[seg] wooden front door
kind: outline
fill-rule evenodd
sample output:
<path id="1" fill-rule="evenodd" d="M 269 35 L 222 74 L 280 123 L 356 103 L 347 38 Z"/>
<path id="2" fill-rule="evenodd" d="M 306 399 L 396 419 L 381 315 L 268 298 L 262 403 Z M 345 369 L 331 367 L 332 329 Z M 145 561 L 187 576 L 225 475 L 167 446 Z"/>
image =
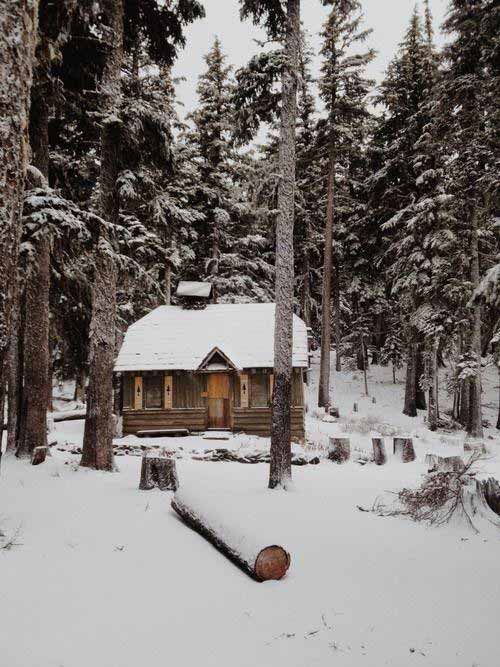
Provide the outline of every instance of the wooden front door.
<path id="1" fill-rule="evenodd" d="M 214 429 L 230 427 L 230 376 L 226 373 L 213 373 L 208 375 L 208 427 Z"/>

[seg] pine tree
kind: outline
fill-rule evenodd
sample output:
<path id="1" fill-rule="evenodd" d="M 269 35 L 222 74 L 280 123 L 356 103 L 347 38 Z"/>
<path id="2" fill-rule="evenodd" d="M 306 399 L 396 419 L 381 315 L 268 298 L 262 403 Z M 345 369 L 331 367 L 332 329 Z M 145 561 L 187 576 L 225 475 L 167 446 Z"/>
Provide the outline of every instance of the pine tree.
<path id="1" fill-rule="evenodd" d="M 396 57 L 390 65 L 381 88 L 379 100 L 385 107 L 385 113 L 379 125 L 375 139 L 382 157 L 381 168 L 370 179 L 371 196 L 379 201 L 377 213 L 387 238 L 386 264 L 392 281 L 392 291 L 405 301 L 408 324 L 407 380 L 406 384 L 404 414 L 416 416 L 418 408 L 426 408 L 425 396 L 420 386 L 419 379 L 423 369 L 423 342 L 410 318 L 424 302 L 424 291 L 428 290 L 433 251 L 438 247 L 437 238 L 449 215 L 445 209 L 446 203 L 439 172 L 433 168 L 432 137 L 428 132 L 428 106 L 437 75 L 435 53 L 423 31 L 421 19 L 416 8 L 411 18 L 410 25 Z"/>
<path id="2" fill-rule="evenodd" d="M 189 116 L 194 125 L 194 131 L 189 138 L 198 152 L 201 183 L 202 210 L 204 214 L 204 221 L 199 233 L 199 246 L 197 254 L 213 284 L 213 296 L 216 300 L 220 291 L 218 282 L 219 268 L 222 249 L 227 241 L 227 228 L 230 218 L 228 211 L 231 187 L 230 180 L 230 162 L 232 155 L 230 139 L 232 124 L 232 106 L 231 97 L 232 87 L 229 77 L 231 70 L 226 64 L 226 56 L 223 54 L 220 41 L 216 38 L 212 48 L 205 58 L 207 68 L 205 73 L 200 76 L 197 89 L 199 100 L 198 108 Z"/>
<path id="3" fill-rule="evenodd" d="M 331 405 L 330 382 L 331 313 L 331 286 L 333 263 L 333 233 L 335 208 L 339 206 L 336 193 L 340 164 L 347 165 L 353 150 L 353 141 L 359 138 L 359 127 L 364 125 L 367 116 L 366 99 L 371 83 L 364 75 L 364 70 L 374 57 L 373 49 L 353 55 L 353 49 L 366 40 L 371 31 L 362 29 L 363 16 L 360 2 L 356 0 L 331 0 L 332 8 L 322 34 L 323 42 L 321 53 L 323 60 L 320 83 L 320 92 L 328 117 L 320 129 L 328 156 L 328 200 L 325 225 L 322 314 L 321 357 L 318 404 L 327 408 Z"/>
<path id="4" fill-rule="evenodd" d="M 495 149 L 496 137 L 498 128 L 495 124 L 499 85 L 498 67 L 494 65 L 498 30 L 498 8 L 490 0 L 452 0 L 444 29 L 452 38 L 445 50 L 445 77 L 440 91 L 443 108 L 448 115 L 448 149 L 454 157 L 449 166 L 456 200 L 456 217 L 465 223 L 463 231 L 468 242 L 465 251 L 469 257 L 470 293 L 479 286 L 482 268 L 480 258 L 480 236 L 484 237 L 491 225 L 492 209 L 492 194 L 498 186 Z M 481 305 L 474 304 L 469 319 L 470 325 L 465 346 L 466 353 L 474 359 L 475 372 L 464 387 L 464 407 L 468 434 L 473 437 L 482 437 L 481 391 Z"/>

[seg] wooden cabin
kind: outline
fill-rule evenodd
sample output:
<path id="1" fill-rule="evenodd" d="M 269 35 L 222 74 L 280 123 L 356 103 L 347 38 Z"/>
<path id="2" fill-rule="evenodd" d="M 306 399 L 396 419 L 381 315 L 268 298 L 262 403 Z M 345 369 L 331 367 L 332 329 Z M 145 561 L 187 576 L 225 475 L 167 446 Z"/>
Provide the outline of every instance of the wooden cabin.
<path id="1" fill-rule="evenodd" d="M 273 386 L 275 305 L 271 304 L 211 304 L 196 310 L 175 306 L 161 306 L 129 327 L 115 365 L 115 373 L 120 381 L 124 435 L 186 428 L 191 432 L 210 430 L 228 430 L 264 436 L 270 436 L 271 400 Z M 301 442 L 305 435 L 304 418 L 305 409 L 304 382 L 308 364 L 308 346 L 306 325 L 294 315 L 292 438 Z"/>

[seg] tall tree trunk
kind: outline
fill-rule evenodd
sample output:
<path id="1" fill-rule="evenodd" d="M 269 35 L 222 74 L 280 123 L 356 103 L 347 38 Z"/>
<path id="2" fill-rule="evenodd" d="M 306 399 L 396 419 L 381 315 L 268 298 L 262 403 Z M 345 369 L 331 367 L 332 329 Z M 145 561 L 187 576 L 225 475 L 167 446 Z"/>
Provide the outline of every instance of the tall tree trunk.
<path id="1" fill-rule="evenodd" d="M 25 178 L 28 161 L 28 119 L 38 20 L 38 0 L 0 0 L 0 194 L 0 387 L 5 387 L 7 359 L 11 330 L 11 314 L 14 282 L 12 278 L 16 273 L 20 234 L 20 221 Z"/>
<path id="2" fill-rule="evenodd" d="M 430 430 L 435 431 L 438 427 L 438 396 L 437 373 L 437 358 L 438 340 L 434 340 L 429 347 L 429 379 L 428 402 L 428 421 Z"/>
<path id="3" fill-rule="evenodd" d="M 420 382 L 425 370 L 424 353 L 423 344 L 418 341 L 416 349 L 416 366 L 415 381 L 416 385 L 415 389 L 416 403 L 417 410 L 423 410 L 427 409 L 427 405 L 425 391 L 421 387 Z"/>
<path id="4" fill-rule="evenodd" d="M 328 194 L 324 241 L 323 287 L 322 300 L 321 350 L 319 384 L 318 405 L 327 409 L 331 406 L 330 390 L 331 346 L 331 289 L 333 254 L 333 231 L 334 197 L 335 159 L 333 146 L 330 150 L 328 182 Z"/>
<path id="5" fill-rule="evenodd" d="M 311 327 L 311 284 L 309 252 L 310 234 L 310 225 L 308 221 L 305 222 L 305 233 L 303 263 L 303 280 L 301 294 L 301 315 L 307 327 Z"/>
<path id="6" fill-rule="evenodd" d="M 172 268 L 171 263 L 167 260 L 165 266 L 165 270 L 164 283 L 165 281 L 164 289 L 165 305 L 171 305 L 172 287 Z"/>
<path id="7" fill-rule="evenodd" d="M 500 358 L 497 363 L 498 363 L 498 384 L 499 382 L 498 391 L 499 389 L 498 396 L 498 415 L 496 427 L 499 431 L 500 429 Z"/>
<path id="8" fill-rule="evenodd" d="M 472 351 L 476 358 L 477 368 L 476 376 L 470 380 L 470 419 L 467 431 L 469 436 L 476 438 L 483 438 L 481 395 L 481 304 L 473 305 L 471 347 Z M 471 277 L 472 287 L 475 291 L 480 282 L 479 244 L 478 237 L 478 214 L 475 212 L 472 217 L 471 244 L 470 248 L 471 256 Z"/>
<path id="9" fill-rule="evenodd" d="M 219 246 L 220 236 L 220 229 L 219 227 L 220 223 L 216 214 L 214 221 L 214 226 L 212 238 L 211 258 L 210 273 L 212 285 L 212 302 L 217 304 L 218 297 L 217 280 L 219 269 L 219 258 L 220 250 Z"/>
<path id="10" fill-rule="evenodd" d="M 342 370 L 342 361 L 341 344 L 342 340 L 341 333 L 341 316 L 340 293 L 340 276 L 339 263 L 337 259 L 335 264 L 334 271 L 333 305 L 334 307 L 334 331 L 336 351 L 336 371 L 339 372 Z"/>
<path id="11" fill-rule="evenodd" d="M 113 257 L 113 250 L 108 233 L 103 229 L 97 246 L 92 291 L 92 313 L 90 329 L 89 376 L 87 407 L 81 465 L 100 470 L 112 471 L 114 467 L 112 442 L 113 438 L 113 371 L 115 344 L 117 271 Z M 104 4 L 109 21 L 109 47 L 105 62 L 102 84 L 102 107 L 104 114 L 101 145 L 100 197 L 101 216 L 107 221 L 116 224 L 119 219 L 119 202 L 116 189 L 116 182 L 119 171 L 119 125 L 117 120 L 120 97 L 120 80 L 123 57 L 123 0 L 107 0 Z"/>
<path id="12" fill-rule="evenodd" d="M 369 396 L 368 379 L 367 375 L 368 361 L 368 357 L 366 347 L 365 340 L 363 335 L 361 335 L 360 340 L 360 344 L 362 356 L 363 364 L 364 387 L 365 391 L 365 396 Z"/>
<path id="13" fill-rule="evenodd" d="M 47 407 L 49 368 L 49 303 L 50 281 L 50 240 L 45 233 L 34 242 L 35 260 L 28 268 L 25 286 L 25 303 L 23 348 L 24 354 L 22 396 L 24 428 L 22 440 L 18 440 L 17 457 L 30 458 L 34 447 L 43 447 L 47 445 Z M 38 79 L 38 85 L 33 90 L 30 118 L 30 141 L 32 152 L 32 163 L 40 172 L 44 178 L 44 184 L 48 186 L 49 156 L 48 125 L 49 117 L 49 109 L 45 99 L 46 92 Z"/>
<path id="14" fill-rule="evenodd" d="M 415 339 L 415 335 L 413 331 L 411 331 L 409 337 L 407 357 L 406 379 L 404 405 L 403 414 L 412 417 L 417 417 L 416 394 L 417 355 Z"/>
<path id="15" fill-rule="evenodd" d="M 7 450 L 11 451 L 15 451 L 18 443 L 19 421 L 21 413 L 23 366 L 23 330 L 24 330 L 22 313 L 24 312 L 23 298 L 21 294 L 19 272 L 16 272 L 14 290 L 15 288 L 12 316 L 12 333 L 9 347 L 8 358 L 8 410 L 7 433 Z"/>
<path id="16" fill-rule="evenodd" d="M 469 431 L 470 425 L 470 380 L 467 378 L 461 382 L 460 393 L 459 418 L 459 422 Z"/>
<path id="17" fill-rule="evenodd" d="M 294 255 L 293 242 L 296 152 L 295 140 L 300 42 L 300 0 L 287 0 L 287 20 L 285 46 L 286 61 L 283 67 L 280 151 L 280 178 L 278 198 L 279 213 L 276 234 L 276 305 L 274 351 L 274 382 L 271 436 L 271 455 L 269 488 L 286 487 L 291 480 L 291 417 L 292 383 L 293 319 L 294 284 Z"/>

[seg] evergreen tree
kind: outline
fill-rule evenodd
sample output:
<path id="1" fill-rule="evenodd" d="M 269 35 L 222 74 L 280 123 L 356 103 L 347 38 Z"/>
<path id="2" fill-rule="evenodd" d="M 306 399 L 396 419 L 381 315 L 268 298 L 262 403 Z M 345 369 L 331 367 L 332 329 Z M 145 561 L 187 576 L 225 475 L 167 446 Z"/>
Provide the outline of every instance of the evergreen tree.
<path id="1" fill-rule="evenodd" d="M 452 38 L 445 50 L 445 76 L 440 91 L 440 102 L 448 120 L 448 151 L 453 156 L 449 164 L 452 185 L 451 190 L 455 200 L 455 214 L 460 223 L 458 230 L 465 242 L 463 253 L 470 259 L 468 270 L 470 279 L 468 290 L 469 294 L 479 286 L 481 272 L 489 267 L 481 265 L 480 237 L 486 238 L 491 227 L 493 194 L 498 187 L 497 154 L 498 122 L 497 108 L 499 85 L 498 68 L 496 62 L 499 13 L 495 3 L 488 0 L 452 0 L 444 29 Z M 472 437 L 482 437 L 481 394 L 481 305 L 474 304 L 469 319 L 470 324 L 465 336 L 464 352 L 474 359 L 475 371 L 463 387 L 463 411 L 468 433 Z"/>
<path id="2" fill-rule="evenodd" d="M 362 29 L 363 16 L 360 2 L 356 0 L 331 0 L 332 8 L 322 34 L 323 42 L 321 53 L 323 60 L 320 82 L 320 95 L 324 103 L 328 118 L 320 125 L 321 141 L 328 156 L 328 198 L 325 227 L 322 312 L 320 381 L 318 402 L 320 406 L 328 408 L 331 404 L 330 383 L 331 323 L 331 285 L 333 265 L 333 233 L 335 209 L 340 206 L 336 191 L 338 182 L 343 177 L 347 182 L 347 190 L 350 186 L 349 181 L 353 174 L 349 172 L 353 156 L 359 149 L 359 144 L 368 113 L 366 105 L 366 99 L 371 83 L 364 75 L 364 71 L 375 55 L 373 50 L 353 54 L 353 50 L 366 40 L 371 31 Z M 340 317 L 337 309 L 336 317 Z"/>
<path id="3" fill-rule="evenodd" d="M 423 341 L 410 317 L 423 304 L 426 290 L 429 286 L 433 252 L 440 248 L 437 240 L 442 228 L 447 225 L 449 219 L 439 171 L 434 168 L 433 139 L 428 130 L 428 107 L 437 76 L 436 61 L 432 46 L 423 31 L 420 15 L 415 9 L 408 30 L 395 59 L 391 62 L 381 89 L 378 101 L 384 105 L 384 115 L 377 130 L 375 141 L 380 155 L 381 167 L 370 179 L 369 185 L 372 203 L 376 198 L 379 203 L 374 212 L 387 234 L 386 264 L 392 283 L 392 292 L 400 296 L 406 306 L 408 335 L 407 376 L 404 413 L 415 417 L 417 408 L 426 408 L 425 397 L 418 382 L 423 368 Z"/>

